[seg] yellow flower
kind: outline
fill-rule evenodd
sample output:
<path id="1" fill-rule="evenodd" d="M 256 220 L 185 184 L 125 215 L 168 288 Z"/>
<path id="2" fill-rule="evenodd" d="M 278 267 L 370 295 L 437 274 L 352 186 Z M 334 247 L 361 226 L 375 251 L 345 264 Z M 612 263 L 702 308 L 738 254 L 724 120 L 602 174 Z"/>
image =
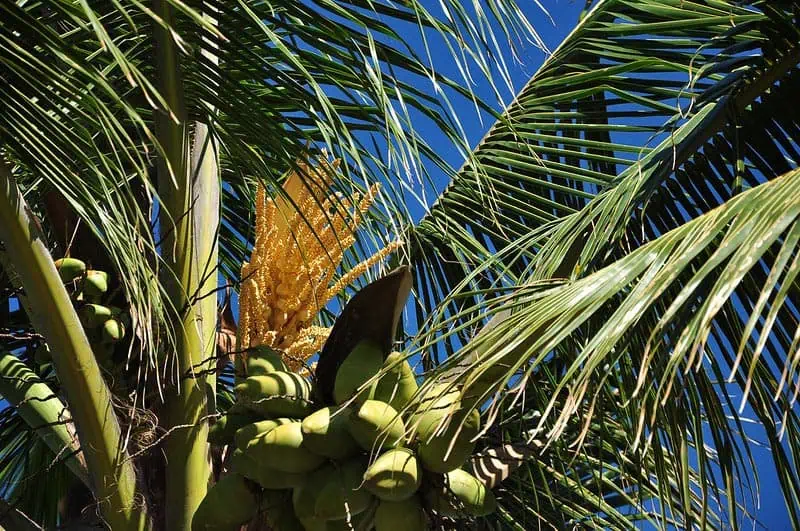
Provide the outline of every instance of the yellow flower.
<path id="1" fill-rule="evenodd" d="M 269 199 L 263 186 L 259 186 L 256 199 L 255 243 L 250 261 L 243 264 L 241 272 L 242 283 L 240 292 L 239 335 L 240 348 L 266 345 L 282 352 L 287 365 L 293 370 L 301 369 L 307 360 L 323 346 L 330 329 L 312 325 L 320 310 L 338 293 L 367 270 L 399 247 L 401 242 L 391 243 L 337 279 L 333 278 L 346 250 L 355 242 L 355 231 L 364 214 L 370 207 L 378 190 L 378 185 L 371 186 L 363 197 L 343 198 L 331 190 L 339 161 L 330 163 L 323 158 L 317 167 L 302 164 L 299 170 L 305 177 L 305 183 L 299 172 L 293 172 L 286 180 L 283 187 L 285 193 Z"/>

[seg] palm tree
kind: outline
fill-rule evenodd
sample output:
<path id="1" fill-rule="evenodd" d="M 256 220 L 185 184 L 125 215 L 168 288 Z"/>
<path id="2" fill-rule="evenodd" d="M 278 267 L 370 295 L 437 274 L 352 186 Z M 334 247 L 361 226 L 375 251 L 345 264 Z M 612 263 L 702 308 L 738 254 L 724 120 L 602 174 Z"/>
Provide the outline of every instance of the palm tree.
<path id="1" fill-rule="evenodd" d="M 472 98 L 479 110 L 492 110 L 470 90 L 470 70 L 492 75 L 500 35 L 538 39 L 516 3 L 500 0 L 478 3 L 440 2 L 447 15 L 436 16 L 417 1 L 262 2 L 226 1 L 81 2 L 16 0 L 0 4 L 0 258 L 3 263 L 0 392 L 9 404 L 0 422 L 0 470 L 9 521 L 20 528 L 85 523 L 98 513 L 110 529 L 187 529 L 226 457 L 208 447 L 208 426 L 231 406 L 234 377 L 228 357 L 243 358 L 223 341 L 235 330 L 228 311 L 218 313 L 218 292 L 248 287 L 240 265 L 254 258 L 257 189 L 280 216 L 323 217 L 342 215 L 354 226 L 357 197 L 375 197 L 351 243 L 340 233 L 304 232 L 307 244 L 342 258 L 337 275 L 346 275 L 398 236 L 404 245 L 392 261 L 413 266 L 414 287 L 406 324 L 396 338 L 422 379 L 419 396 L 443 381 L 481 409 L 474 473 L 495 491 L 497 510 L 470 523 L 495 528 L 671 527 L 736 528 L 750 515 L 759 480 L 747 418 L 755 418 L 767 442 L 793 526 L 800 529 L 797 408 L 798 298 L 800 113 L 792 102 L 800 81 L 800 8 L 795 1 L 602 0 L 588 3 L 581 21 L 502 114 L 478 147 L 469 152 L 447 98 Z M 123 309 L 112 321 L 129 325 L 125 340 L 110 342 L 93 329 L 86 273 L 66 284 L 53 259 L 76 256 L 112 278 L 102 303 Z M 465 80 L 448 80 L 404 43 L 402 28 L 423 33 L 433 47 L 449 46 Z M 429 119 L 468 156 L 463 168 L 454 173 L 411 123 Z M 441 167 L 451 181 L 419 221 L 405 206 L 430 177 L 429 167 Z M 312 168 L 323 148 L 342 163 L 322 197 Z M 334 304 L 319 309 L 318 324 L 330 325 L 353 290 L 336 289 Z M 424 82 L 438 89 L 434 98 L 420 86 Z"/>

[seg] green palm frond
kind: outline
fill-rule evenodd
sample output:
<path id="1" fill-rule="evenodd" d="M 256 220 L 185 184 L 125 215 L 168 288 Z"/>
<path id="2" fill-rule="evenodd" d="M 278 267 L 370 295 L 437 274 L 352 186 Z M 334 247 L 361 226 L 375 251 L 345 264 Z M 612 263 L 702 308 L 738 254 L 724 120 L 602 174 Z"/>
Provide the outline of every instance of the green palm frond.
<path id="1" fill-rule="evenodd" d="M 798 472 L 780 448 L 782 437 L 792 457 L 800 442 L 798 417 L 793 405 L 796 396 L 798 342 L 795 300 L 788 295 L 796 287 L 800 263 L 800 205 L 794 193 L 800 185 L 799 169 L 740 194 L 714 210 L 662 236 L 584 278 L 544 291 L 522 287 L 519 291 L 501 298 L 497 308 L 518 310 L 468 346 L 479 353 L 478 363 L 459 368 L 459 355 L 441 364 L 440 371 L 458 367 L 456 381 L 464 382 L 464 395 L 482 403 L 508 384 L 512 386 L 489 406 L 488 419 L 512 405 L 522 393 L 535 392 L 540 368 L 558 359 L 557 388 L 538 399 L 545 418 L 553 418 L 547 439 L 558 440 L 576 417 L 581 417 L 587 429 L 597 420 L 592 411 L 584 414 L 585 405 L 597 399 L 611 383 L 621 389 L 620 418 L 628 418 L 633 451 L 667 443 L 678 456 L 681 444 L 692 443 L 701 449 L 705 443 L 716 450 L 723 481 L 718 483 L 711 469 L 699 459 L 704 486 L 731 500 L 736 500 L 736 482 L 757 474 L 748 455 L 748 443 L 737 412 L 747 403 L 765 427 L 773 444 L 792 518 L 797 518 L 790 502 L 798 491 Z M 750 285 L 752 271 L 762 269 L 768 274 L 758 286 Z M 735 403 L 725 380 L 728 376 L 742 394 Z M 689 493 L 684 477 L 676 487 Z M 729 521 L 736 521 L 732 505 Z M 794 329 L 783 328 L 794 320 Z"/>
<path id="2" fill-rule="evenodd" d="M 491 110 L 491 106 L 474 96 L 471 79 L 503 71 L 499 35 L 542 42 L 515 2 L 494 0 L 466 5 L 450 0 L 440 4 L 447 14 L 435 13 L 418 2 L 365 2 L 357 1 L 281 3 L 210 0 L 196 3 L 166 2 L 174 11 L 173 29 L 179 51 L 179 73 L 188 118 L 209 126 L 222 155 L 223 212 L 229 215 L 219 231 L 222 272 L 234 282 L 251 236 L 253 183 L 278 184 L 286 171 L 321 147 L 345 161 L 342 179 L 336 186 L 347 196 L 368 183 L 384 182 L 380 219 L 388 213 L 395 222 L 388 232 L 399 233 L 407 216 L 403 188 L 392 176 L 397 172 L 412 182 L 429 182 L 427 165 L 448 167 L 412 125 L 412 121 L 429 121 L 466 153 L 464 132 L 451 113 L 449 98 L 471 98 L 479 109 Z M 138 334 L 150 353 L 167 336 L 152 327 L 172 311 L 160 285 L 149 281 L 160 268 L 158 254 L 160 236 L 152 234 L 150 224 L 159 201 L 153 176 L 154 156 L 163 150 L 154 137 L 154 119 L 177 112 L 155 87 L 153 28 L 167 23 L 142 4 L 119 2 L 56 2 L 51 4 L 17 1 L 0 6 L 1 105 L 10 111 L 0 116 L 0 136 L 13 161 L 21 162 L 35 180 L 25 187 L 56 191 L 108 251 L 139 324 Z M 455 81 L 442 76 L 430 61 L 432 46 L 449 48 L 463 79 Z M 419 56 L 396 29 L 400 24 L 425 38 L 427 49 Z M 434 97 L 420 87 L 424 84 L 434 87 Z M 506 90 L 502 83 L 494 87 L 497 95 Z"/>
<path id="3" fill-rule="evenodd" d="M 646 466 L 662 488 L 675 488 L 657 495 L 664 508 L 662 523 L 673 517 L 683 526 L 715 519 L 737 527 L 758 498 L 758 476 L 746 422 L 751 417 L 763 426 L 793 525 L 800 525 L 796 392 L 798 308 L 796 217 L 800 131 L 797 109 L 789 103 L 797 91 L 800 56 L 796 3 L 609 0 L 599 2 L 538 72 L 475 151 L 479 166 L 466 164 L 414 231 L 414 260 L 417 265 L 418 319 L 429 324 L 417 339 L 433 375 L 466 385 L 465 396 L 479 403 L 495 398 L 486 419 L 496 421 L 525 395 L 525 407 L 545 411 L 548 442 L 558 445 L 577 415 L 589 430 L 603 415 L 586 407 L 616 388 L 621 397 L 611 417 L 633 435 L 629 451 L 655 459 Z M 511 310 L 512 314 L 487 334 L 474 338 L 474 332 L 489 316 Z M 538 383 L 546 369 L 558 386 L 539 390 Z M 646 481 L 638 482 L 640 493 L 650 489 Z"/>
<path id="4" fill-rule="evenodd" d="M 608 412 L 598 415 L 584 436 L 588 442 L 578 450 L 569 447 L 565 437 L 540 454 L 537 450 L 496 489 L 500 507 L 498 520 L 508 529 L 566 529 L 579 528 L 620 529 L 685 527 L 685 522 L 696 522 L 701 529 L 726 528 L 716 511 L 721 500 L 710 500 L 713 510 L 703 515 L 703 505 L 708 502 L 701 497 L 700 480 L 695 470 L 688 471 L 692 494 L 686 501 L 679 489 L 678 477 L 682 472 L 677 462 L 663 459 L 670 451 L 666 446 L 648 453 L 620 452 L 631 444 L 625 426 Z M 517 430 L 517 419 L 507 418 L 513 432 Z M 661 476 L 649 475 L 651 470 L 660 470 Z M 508 437 L 519 439 L 519 433 L 510 433 Z M 574 429 L 579 431 L 581 427 L 575 424 Z"/>
<path id="5" fill-rule="evenodd" d="M 492 253 L 518 243 L 514 259 L 504 259 L 505 267 L 475 281 L 476 288 L 486 288 L 505 279 L 512 282 L 533 266 L 539 278 L 570 275 L 583 250 L 632 236 L 619 227 L 604 225 L 582 211 L 589 204 L 601 209 L 597 195 L 617 194 L 606 203 L 623 222 L 666 180 L 673 180 L 673 170 L 707 145 L 716 166 L 736 164 L 741 131 L 756 133 L 741 121 L 753 99 L 770 95 L 787 83 L 784 76 L 796 66 L 797 36 L 790 12 L 777 12 L 763 2 L 677 2 L 600 1 L 538 71 L 477 148 L 474 158 L 479 164 L 466 163 L 411 236 L 420 285 L 445 294 Z M 743 176 L 734 175 L 709 192 L 712 209 Z M 711 114 L 704 123 L 686 129 L 688 120 L 704 111 Z M 436 305 L 421 299 L 420 319 Z M 643 213 L 656 217 L 661 212 L 653 201 Z M 780 150 L 785 141 L 771 137 L 766 143 Z M 685 139 L 679 152 L 669 149 L 680 135 Z M 586 255 L 580 259 L 583 272 L 593 264 Z M 633 186 L 644 166 L 651 174 Z M 661 233 L 677 225 L 660 224 Z M 758 120 L 770 121 L 761 108 Z M 774 106 L 770 118 L 780 113 Z M 546 241 L 553 242 L 540 253 Z M 709 178 L 717 176 L 708 168 Z"/>
<path id="6" fill-rule="evenodd" d="M 31 430 L 13 408 L 6 408 L 0 414 L 0 482 L 2 486 L 0 496 L 14 507 L 46 529 L 55 529 L 59 523 L 60 503 L 69 491 L 83 489 L 64 463 L 64 458 L 56 455 L 45 445 L 37 434 Z M 41 488 L 46 484 L 48 488 Z"/>

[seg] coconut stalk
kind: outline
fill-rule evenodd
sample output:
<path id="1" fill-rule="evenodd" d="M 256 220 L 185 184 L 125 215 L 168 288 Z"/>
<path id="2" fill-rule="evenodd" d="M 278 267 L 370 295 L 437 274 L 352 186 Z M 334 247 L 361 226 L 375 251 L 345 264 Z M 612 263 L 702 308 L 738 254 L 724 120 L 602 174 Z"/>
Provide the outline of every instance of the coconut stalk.
<path id="1" fill-rule="evenodd" d="M 32 321 L 36 323 L 50 348 L 54 367 L 61 383 L 71 412 L 89 473 L 90 483 L 105 519 L 113 529 L 128 530 L 145 528 L 145 510 L 135 503 L 136 482 L 133 466 L 121 446 L 123 440 L 118 420 L 113 410 L 110 393 L 72 303 L 56 269 L 52 257 L 44 243 L 39 224 L 23 197 L 5 160 L 0 157 L 0 238 L 7 249 L 14 249 L 6 255 L 17 274 L 26 295 Z"/>
<path id="2" fill-rule="evenodd" d="M 174 27 L 174 13 L 167 0 L 154 0 L 154 11 L 165 23 L 155 25 L 157 84 L 170 112 L 157 112 L 156 133 L 162 152 L 158 167 L 158 188 L 161 205 L 160 227 L 164 236 L 162 256 L 167 267 L 164 283 L 175 310 L 174 325 L 176 379 L 174 388 L 167 394 L 167 425 L 171 433 L 166 442 L 166 460 L 165 527 L 171 530 L 190 530 L 193 515 L 206 493 L 210 474 L 207 443 L 209 403 L 213 404 L 215 378 L 211 375 L 216 345 L 217 228 L 219 224 L 219 188 L 217 150 L 211 134 L 205 124 L 196 124 L 192 152 L 177 45 L 172 34 L 165 27 Z"/>

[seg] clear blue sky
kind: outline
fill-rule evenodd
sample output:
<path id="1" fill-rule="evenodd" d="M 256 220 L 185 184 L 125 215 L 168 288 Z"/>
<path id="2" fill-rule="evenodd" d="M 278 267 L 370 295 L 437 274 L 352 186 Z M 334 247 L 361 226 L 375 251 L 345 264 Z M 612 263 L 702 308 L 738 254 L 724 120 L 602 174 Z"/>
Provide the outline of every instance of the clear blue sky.
<path id="1" fill-rule="evenodd" d="M 761 504 L 759 508 L 750 507 L 759 522 L 755 529 L 786 530 L 791 528 L 787 513 L 768 450 L 754 446 L 753 451 L 761 481 Z M 573 28 L 585 4 L 584 0 L 542 0 L 542 4 L 548 9 L 552 21 L 546 17 L 533 0 L 523 0 L 521 4 L 550 50 L 554 50 Z M 545 57 L 544 53 L 533 46 L 525 46 L 520 55 L 521 63 L 517 63 L 509 58 L 507 64 L 516 89 L 520 89 L 541 64 Z M 491 124 L 491 120 L 479 120 L 472 105 L 468 101 L 453 99 L 455 110 L 460 117 L 471 145 L 476 145 Z M 438 151 L 452 166 L 459 167 L 462 159 L 458 151 L 443 137 L 441 143 L 433 142 L 437 147 L 442 147 Z M 439 47 L 439 56 L 433 56 L 435 64 L 446 74 L 452 77 L 458 77 L 457 69 L 447 68 L 449 53 L 445 48 Z M 425 124 L 415 124 L 428 139 L 438 138 L 435 129 Z M 493 94 L 487 83 L 478 85 L 478 93 L 490 100 Z M 421 39 L 414 40 L 411 34 L 405 34 L 412 45 L 422 47 Z M 441 174 L 435 183 L 439 191 L 447 182 Z M 757 440 L 764 433 L 756 427 L 749 435 Z M 433 12 L 437 9 L 438 0 L 428 0 L 426 3 Z M 506 93 L 506 103 L 509 97 Z"/>

